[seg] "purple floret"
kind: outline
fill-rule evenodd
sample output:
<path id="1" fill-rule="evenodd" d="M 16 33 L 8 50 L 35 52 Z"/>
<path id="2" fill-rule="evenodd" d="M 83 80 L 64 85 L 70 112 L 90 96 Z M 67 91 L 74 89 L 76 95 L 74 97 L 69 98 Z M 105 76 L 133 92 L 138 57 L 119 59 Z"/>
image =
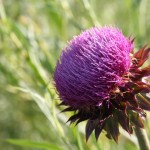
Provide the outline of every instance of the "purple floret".
<path id="1" fill-rule="evenodd" d="M 128 72 L 131 64 L 130 53 L 133 48 L 133 43 L 122 34 L 118 29 L 111 27 L 105 27 L 103 28 L 95 27 L 81 33 L 80 35 L 75 37 L 71 40 L 66 48 L 62 53 L 61 57 L 56 66 L 56 69 L 54 75 L 54 79 L 56 86 L 58 92 L 61 100 L 68 105 L 77 108 L 87 107 L 91 106 L 100 105 L 105 100 L 109 99 L 110 93 L 115 87 L 122 84 L 122 76 Z"/>

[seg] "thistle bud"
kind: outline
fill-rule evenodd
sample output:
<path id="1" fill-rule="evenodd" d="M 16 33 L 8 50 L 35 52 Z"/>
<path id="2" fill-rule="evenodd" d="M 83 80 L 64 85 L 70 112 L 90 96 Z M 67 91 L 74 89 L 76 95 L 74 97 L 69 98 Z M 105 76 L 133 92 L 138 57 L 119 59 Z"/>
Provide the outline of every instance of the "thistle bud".
<path id="1" fill-rule="evenodd" d="M 144 82 L 150 74 L 150 66 L 144 68 L 140 68 L 149 57 L 150 48 L 143 47 L 138 52 L 134 53 L 134 40 L 125 37 L 119 29 L 112 27 L 95 27 L 81 33 L 79 36 L 75 36 L 68 44 L 66 48 L 64 49 L 55 69 L 54 76 L 55 85 L 62 104 L 68 107 L 63 111 L 75 111 L 76 113 L 70 117 L 68 121 L 78 123 L 87 119 L 86 130 L 86 141 L 94 130 L 95 132 L 95 137 L 98 138 L 102 130 L 105 130 L 108 138 L 113 138 L 117 143 L 119 132 L 119 123 L 130 135 L 133 131 L 133 127 L 136 126 L 143 128 L 144 127 L 142 118 L 146 117 L 144 110 L 150 111 L 150 101 L 146 97 L 146 93 L 150 92 L 150 85 L 148 82 Z"/>

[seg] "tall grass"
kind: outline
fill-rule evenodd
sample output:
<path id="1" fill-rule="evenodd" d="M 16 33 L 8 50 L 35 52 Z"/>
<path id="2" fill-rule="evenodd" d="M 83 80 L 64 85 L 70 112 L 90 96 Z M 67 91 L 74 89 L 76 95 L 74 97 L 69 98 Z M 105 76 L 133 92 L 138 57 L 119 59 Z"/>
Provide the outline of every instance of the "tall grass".
<path id="1" fill-rule="evenodd" d="M 123 33 L 127 36 L 131 35 L 136 38 L 136 43 L 135 47 L 139 48 L 143 45 L 148 43 L 150 47 L 150 0 L 86 0 L 0 0 L 0 145 L 1 149 L 14 150 L 26 150 L 30 149 L 35 150 L 39 149 L 54 150 L 128 150 L 134 150 L 138 148 L 136 139 L 134 135 L 130 136 L 123 131 L 121 131 L 122 135 L 120 135 L 118 145 L 112 141 L 105 138 L 105 133 L 102 133 L 97 143 L 93 135 L 86 144 L 84 134 L 84 122 L 76 127 L 73 125 L 69 126 L 66 122 L 68 117 L 68 113 L 60 113 L 62 108 L 58 107 L 59 100 L 53 84 L 53 74 L 56 62 L 62 50 L 70 39 L 75 35 L 79 34 L 83 30 L 95 26 L 114 25 L 122 29 Z M 150 117 L 150 116 L 147 112 L 148 119 L 144 123 L 150 139 L 150 123 L 147 121 Z"/>

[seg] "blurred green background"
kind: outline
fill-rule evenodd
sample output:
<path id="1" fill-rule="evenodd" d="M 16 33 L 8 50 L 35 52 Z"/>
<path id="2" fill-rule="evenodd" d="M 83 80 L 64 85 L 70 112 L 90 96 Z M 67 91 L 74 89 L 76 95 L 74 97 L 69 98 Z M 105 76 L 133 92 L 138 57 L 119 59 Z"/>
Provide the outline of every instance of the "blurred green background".
<path id="1" fill-rule="evenodd" d="M 97 143 L 93 134 L 86 144 L 84 134 L 85 121 L 76 127 L 73 125 L 69 126 L 65 123 L 70 113 L 60 113 L 61 108 L 56 105 L 59 103 L 58 97 L 53 86 L 53 82 L 52 78 L 56 62 L 60 55 L 61 51 L 73 36 L 78 34 L 83 30 L 95 26 L 114 25 L 120 28 L 126 36 L 136 37 L 135 44 L 136 50 L 146 44 L 150 44 L 150 0 L 66 0 L 0 0 L 0 150 L 36 150 L 40 149 L 51 150 L 134 150 L 138 149 L 137 141 L 134 135 L 130 136 L 126 132 L 121 130 L 121 134 L 119 137 L 119 141 L 118 145 L 113 141 L 108 140 L 105 136 L 105 133 L 102 133 Z M 150 122 L 146 121 L 150 119 L 150 114 L 147 112 L 147 119 L 144 124 L 150 140 Z"/>

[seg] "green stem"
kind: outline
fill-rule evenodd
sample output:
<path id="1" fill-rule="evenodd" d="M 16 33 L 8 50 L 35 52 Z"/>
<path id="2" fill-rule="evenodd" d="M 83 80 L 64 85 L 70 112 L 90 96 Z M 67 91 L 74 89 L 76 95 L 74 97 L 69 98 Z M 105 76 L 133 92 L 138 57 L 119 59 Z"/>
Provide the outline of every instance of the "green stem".
<path id="1" fill-rule="evenodd" d="M 134 130 L 137 137 L 140 149 L 141 150 L 150 150 L 150 146 L 146 131 L 145 130 L 138 127 L 134 127 L 136 128 Z"/>

